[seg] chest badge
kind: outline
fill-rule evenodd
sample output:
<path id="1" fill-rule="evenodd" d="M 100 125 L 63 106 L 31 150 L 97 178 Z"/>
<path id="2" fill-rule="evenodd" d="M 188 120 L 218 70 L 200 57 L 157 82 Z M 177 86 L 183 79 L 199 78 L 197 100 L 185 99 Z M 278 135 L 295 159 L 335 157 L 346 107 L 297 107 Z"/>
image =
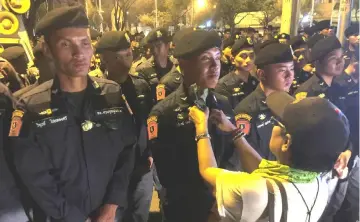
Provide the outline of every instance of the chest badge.
<path id="1" fill-rule="evenodd" d="M 266 116 L 265 114 L 261 114 L 257 117 L 261 120 L 263 120 L 267 117 Z"/>
<path id="2" fill-rule="evenodd" d="M 235 88 L 234 87 L 233 92 L 236 93 L 240 92 L 240 88 Z"/>
<path id="3" fill-rule="evenodd" d="M 320 93 L 318 97 L 323 98 L 325 98 L 325 94 L 323 93 L 321 93 L 321 95 Z"/>
<path id="4" fill-rule="evenodd" d="M 94 126 L 94 123 L 88 120 L 87 120 L 81 124 L 82 128 L 84 132 L 91 130 Z"/>

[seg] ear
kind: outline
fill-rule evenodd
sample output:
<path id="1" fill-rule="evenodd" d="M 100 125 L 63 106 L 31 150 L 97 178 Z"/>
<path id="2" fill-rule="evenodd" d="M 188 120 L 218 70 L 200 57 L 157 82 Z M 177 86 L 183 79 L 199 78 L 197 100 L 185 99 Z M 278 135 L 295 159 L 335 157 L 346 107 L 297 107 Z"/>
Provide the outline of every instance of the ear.
<path id="1" fill-rule="evenodd" d="M 53 56 L 52 55 L 51 50 L 48 43 L 47 42 L 43 42 L 42 45 L 42 49 L 43 53 L 45 56 L 47 58 L 51 60 L 53 60 Z"/>
<path id="2" fill-rule="evenodd" d="M 290 146 L 292 142 L 292 138 L 290 134 L 286 134 L 284 140 L 285 138 L 285 140 L 281 148 L 282 153 L 283 152 L 287 152 L 289 147 Z"/>
<path id="3" fill-rule="evenodd" d="M 259 79 L 260 80 L 262 81 L 266 80 L 265 71 L 262 69 L 257 69 L 257 72 L 256 72 Z"/>

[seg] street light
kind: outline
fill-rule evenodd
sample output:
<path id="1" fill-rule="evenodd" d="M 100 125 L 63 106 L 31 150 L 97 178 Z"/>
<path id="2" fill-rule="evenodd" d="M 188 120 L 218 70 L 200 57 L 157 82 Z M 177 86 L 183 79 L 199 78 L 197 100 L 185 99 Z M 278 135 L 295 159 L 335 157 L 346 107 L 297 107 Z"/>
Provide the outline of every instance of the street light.
<path id="1" fill-rule="evenodd" d="M 206 0 L 197 0 L 197 8 L 200 9 L 207 7 L 206 6 Z"/>

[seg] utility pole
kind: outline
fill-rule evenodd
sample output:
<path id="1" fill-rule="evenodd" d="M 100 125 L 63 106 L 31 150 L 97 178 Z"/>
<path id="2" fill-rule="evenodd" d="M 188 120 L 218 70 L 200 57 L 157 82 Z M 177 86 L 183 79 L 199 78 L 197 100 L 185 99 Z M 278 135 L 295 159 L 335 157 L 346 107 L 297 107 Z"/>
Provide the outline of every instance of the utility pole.
<path id="1" fill-rule="evenodd" d="M 300 9 L 298 6 L 300 5 L 299 0 L 283 0 L 282 14 L 281 21 L 281 25 L 280 32 L 282 33 L 286 33 L 292 36 L 298 35 L 297 34 L 299 19 Z"/>
<path id="2" fill-rule="evenodd" d="M 351 16 L 352 0 L 340 0 L 339 14 L 337 32 L 337 36 L 342 45 L 344 45 L 345 41 L 345 30 L 349 25 L 351 20 Z"/>
<path id="3" fill-rule="evenodd" d="M 314 25 L 313 24 L 314 12 L 315 3 L 315 0 L 312 0 L 311 15 L 310 26 Z"/>
<path id="4" fill-rule="evenodd" d="M 191 26 L 194 26 L 194 17 L 195 13 L 194 6 L 194 0 L 192 0 L 192 11 L 191 22 Z"/>
<path id="5" fill-rule="evenodd" d="M 155 28 L 157 28 L 159 24 L 158 21 L 159 23 L 158 19 L 157 6 L 157 0 L 155 0 Z"/>

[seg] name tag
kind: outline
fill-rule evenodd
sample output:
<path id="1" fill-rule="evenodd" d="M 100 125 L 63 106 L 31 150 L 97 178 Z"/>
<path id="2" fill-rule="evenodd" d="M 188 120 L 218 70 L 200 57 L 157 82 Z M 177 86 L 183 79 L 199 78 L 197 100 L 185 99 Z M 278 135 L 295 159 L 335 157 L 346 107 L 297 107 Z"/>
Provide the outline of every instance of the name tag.
<path id="1" fill-rule="evenodd" d="M 270 124 L 271 124 L 271 120 L 268 120 L 258 125 L 257 126 L 258 129 Z"/>
<path id="2" fill-rule="evenodd" d="M 68 117 L 66 116 L 62 116 L 60 117 L 52 117 L 41 120 L 40 120 L 33 122 L 33 123 L 35 127 L 40 129 L 48 126 L 52 126 L 62 122 L 66 122 L 68 119 Z"/>
<path id="3" fill-rule="evenodd" d="M 115 108 L 110 108 L 97 111 L 95 111 L 95 116 L 100 117 L 108 116 L 112 116 L 117 115 L 123 113 L 123 107 L 113 107 Z"/>

